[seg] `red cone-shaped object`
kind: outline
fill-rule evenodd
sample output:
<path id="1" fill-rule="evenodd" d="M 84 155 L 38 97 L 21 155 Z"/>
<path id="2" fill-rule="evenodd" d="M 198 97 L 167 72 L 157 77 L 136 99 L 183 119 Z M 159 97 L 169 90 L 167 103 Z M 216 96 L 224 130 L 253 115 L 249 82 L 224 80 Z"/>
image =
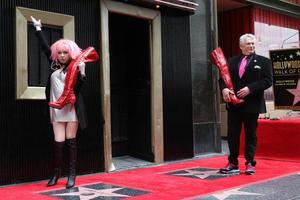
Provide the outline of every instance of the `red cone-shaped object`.
<path id="1" fill-rule="evenodd" d="M 71 104 L 71 108 L 72 108 L 76 101 L 76 97 L 74 92 L 74 88 L 76 84 L 78 75 L 78 67 L 79 62 L 92 62 L 96 61 L 100 58 L 99 57 L 97 53 L 93 47 L 89 47 L 83 51 L 76 59 L 72 60 L 68 67 L 66 76 L 64 89 L 63 92 L 59 98 L 56 102 L 50 102 L 47 104 L 51 107 L 59 109 L 63 108 L 66 104 Z"/>
<path id="2" fill-rule="evenodd" d="M 233 91 L 234 89 L 232 81 L 230 76 L 229 69 L 227 62 L 223 53 L 222 49 L 219 47 L 212 51 L 211 55 L 211 59 L 212 63 L 216 65 L 218 67 L 221 77 L 225 83 L 226 87 Z M 233 104 L 239 104 L 243 102 L 245 102 L 241 99 L 237 98 L 235 94 L 231 94 L 230 92 L 230 97 L 232 105 Z"/>

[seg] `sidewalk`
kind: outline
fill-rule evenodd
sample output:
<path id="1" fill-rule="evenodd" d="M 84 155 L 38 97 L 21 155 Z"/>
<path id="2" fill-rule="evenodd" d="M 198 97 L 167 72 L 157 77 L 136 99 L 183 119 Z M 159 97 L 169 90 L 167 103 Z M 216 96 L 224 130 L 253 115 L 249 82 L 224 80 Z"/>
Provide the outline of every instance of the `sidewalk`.
<path id="1" fill-rule="evenodd" d="M 254 199 L 273 200 L 283 200 L 300 199 L 300 193 L 299 189 L 300 181 L 300 163 L 261 159 L 257 159 L 258 163 L 257 168 L 257 173 L 252 176 L 248 176 L 243 173 L 239 175 L 223 175 L 218 173 L 218 169 L 224 165 L 227 161 L 227 156 L 219 154 L 211 154 L 192 159 L 180 161 L 153 166 L 110 173 L 102 173 L 82 176 L 78 176 L 76 182 L 76 187 L 69 189 L 65 189 L 66 179 L 60 179 L 57 185 L 53 187 L 46 187 L 47 180 L 38 182 L 16 185 L 5 186 L 0 188 L 0 199 L 11 200 L 48 200 L 52 199 L 77 200 L 100 200 L 104 199 L 115 200 L 127 199 L 144 200 L 177 200 L 181 199 L 198 200 L 250 200 Z M 242 172 L 245 170 L 244 166 L 240 166 Z"/>

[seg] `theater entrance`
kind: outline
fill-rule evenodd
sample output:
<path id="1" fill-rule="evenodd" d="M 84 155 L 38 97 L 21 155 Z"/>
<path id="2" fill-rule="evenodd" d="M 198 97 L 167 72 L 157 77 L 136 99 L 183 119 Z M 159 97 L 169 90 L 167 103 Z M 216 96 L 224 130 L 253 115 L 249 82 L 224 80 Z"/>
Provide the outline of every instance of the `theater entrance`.
<path id="1" fill-rule="evenodd" d="M 102 66 L 103 90 L 103 106 L 105 122 L 104 129 L 104 147 L 105 167 L 107 172 L 113 170 L 120 160 L 124 164 L 128 159 L 130 164 L 144 165 L 148 163 L 158 163 L 163 161 L 162 87 L 161 62 L 160 25 L 160 13 L 152 10 L 113 1 L 101 1 L 102 48 L 103 48 Z"/>
<path id="2" fill-rule="evenodd" d="M 148 20 L 138 18 L 114 13 L 109 13 L 109 28 L 110 60 L 110 81 L 111 103 L 111 125 L 112 147 L 112 157 L 121 157 L 128 158 L 127 156 L 149 161 L 153 161 L 154 159 L 151 149 L 151 106 L 150 108 L 151 98 L 150 63 L 149 30 Z"/>

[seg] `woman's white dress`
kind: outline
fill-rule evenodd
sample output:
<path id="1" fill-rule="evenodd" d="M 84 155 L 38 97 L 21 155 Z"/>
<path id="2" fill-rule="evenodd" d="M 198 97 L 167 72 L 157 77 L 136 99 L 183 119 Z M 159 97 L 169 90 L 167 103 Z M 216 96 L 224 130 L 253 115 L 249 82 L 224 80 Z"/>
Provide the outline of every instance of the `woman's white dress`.
<path id="1" fill-rule="evenodd" d="M 63 72 L 63 69 L 58 69 L 52 73 L 51 78 L 50 98 L 51 103 L 52 102 L 56 102 L 62 93 L 64 89 L 66 74 L 66 72 Z M 71 104 L 67 104 L 61 109 L 57 109 L 50 107 L 50 116 L 51 122 L 63 122 L 78 121 L 74 106 L 70 111 Z"/>

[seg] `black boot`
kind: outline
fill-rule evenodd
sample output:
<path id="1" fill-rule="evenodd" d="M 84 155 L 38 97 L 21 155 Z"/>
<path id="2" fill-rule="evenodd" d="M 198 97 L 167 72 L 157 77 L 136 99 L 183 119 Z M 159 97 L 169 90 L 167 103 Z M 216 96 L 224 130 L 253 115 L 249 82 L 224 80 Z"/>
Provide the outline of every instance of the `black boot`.
<path id="1" fill-rule="evenodd" d="M 63 150 L 65 142 L 58 142 L 54 141 L 54 174 L 50 179 L 47 185 L 48 186 L 52 186 L 56 185 L 58 180 L 61 175 L 61 166 L 63 158 Z"/>
<path id="2" fill-rule="evenodd" d="M 66 187 L 68 189 L 74 187 L 75 183 L 76 175 L 76 170 L 77 152 L 77 143 L 76 138 L 71 138 L 73 139 L 68 139 L 66 140 L 69 152 L 69 173 L 67 182 Z"/>

